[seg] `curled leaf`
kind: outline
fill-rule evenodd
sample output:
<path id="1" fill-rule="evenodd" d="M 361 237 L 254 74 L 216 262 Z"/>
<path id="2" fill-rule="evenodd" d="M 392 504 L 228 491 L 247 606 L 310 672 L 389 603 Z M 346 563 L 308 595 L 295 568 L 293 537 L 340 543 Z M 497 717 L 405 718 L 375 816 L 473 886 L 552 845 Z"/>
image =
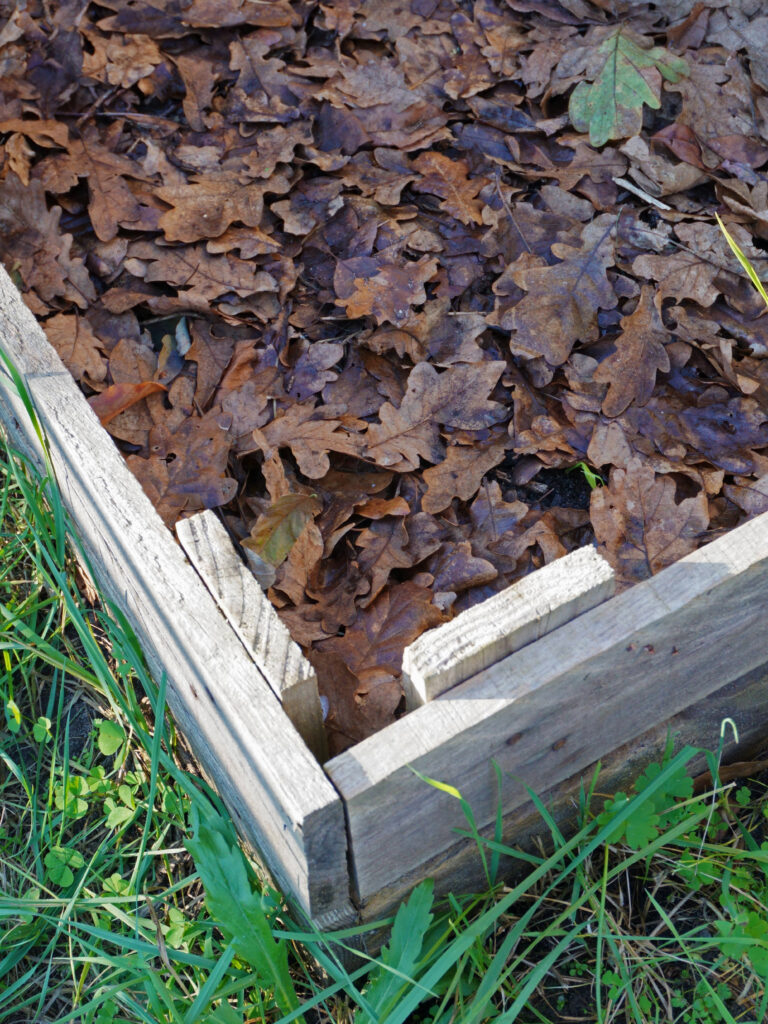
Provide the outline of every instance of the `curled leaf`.
<path id="1" fill-rule="evenodd" d="M 251 531 L 251 535 L 243 541 L 243 546 L 257 553 L 262 560 L 275 567 L 281 565 L 288 556 L 307 523 L 319 511 L 320 503 L 316 495 L 305 493 L 288 493 L 276 499 L 269 508 L 257 521 Z"/>
<path id="2" fill-rule="evenodd" d="M 91 407 L 98 417 L 103 427 L 128 408 L 152 394 L 168 391 L 165 386 L 155 381 L 142 381 L 133 383 L 125 382 L 111 385 L 102 392 L 92 397 L 88 400 Z"/>

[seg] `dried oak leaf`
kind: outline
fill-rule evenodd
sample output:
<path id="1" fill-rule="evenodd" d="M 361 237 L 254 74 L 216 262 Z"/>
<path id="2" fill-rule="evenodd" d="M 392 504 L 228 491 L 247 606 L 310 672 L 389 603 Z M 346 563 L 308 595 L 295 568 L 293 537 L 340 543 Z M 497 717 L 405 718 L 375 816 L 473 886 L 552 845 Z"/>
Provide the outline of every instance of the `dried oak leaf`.
<path id="1" fill-rule="evenodd" d="M 329 698 L 331 708 L 330 725 L 338 728 L 351 740 L 359 740 L 392 722 L 403 692 L 398 679 L 401 670 L 403 649 L 426 630 L 442 622 L 445 617 L 432 602 L 432 591 L 408 581 L 388 588 L 347 628 L 343 637 L 335 637 L 319 642 L 310 657 L 317 671 L 320 691 Z M 337 671 L 341 663 L 346 669 L 346 673 Z"/>
<path id="2" fill-rule="evenodd" d="M 607 417 L 618 417 L 632 402 L 640 406 L 645 405 L 650 398 L 655 384 L 657 371 L 666 372 L 670 371 L 670 361 L 664 345 L 670 338 L 662 323 L 660 315 L 653 302 L 654 290 L 648 286 L 644 286 L 635 312 L 621 320 L 622 333 L 614 343 L 616 351 L 603 360 L 593 374 L 593 381 L 610 384 L 602 406 L 602 411 Z"/>
<path id="3" fill-rule="evenodd" d="M 84 317 L 69 313 L 59 313 L 44 322 L 45 333 L 67 368 L 76 380 L 85 382 L 92 385 L 105 381 L 107 369 L 105 357 L 103 353 L 104 344 L 95 333 L 90 323 Z"/>
<path id="4" fill-rule="evenodd" d="M 41 164 L 40 172 L 45 189 L 61 194 L 75 186 L 81 178 L 86 179 L 89 193 L 88 212 L 97 238 L 104 242 L 114 239 L 122 227 L 131 230 L 156 230 L 156 218 L 153 210 L 149 221 L 145 222 L 148 210 L 134 194 L 126 178 L 143 182 L 148 178 L 138 163 L 116 151 L 120 143 L 120 125 L 116 126 L 102 137 L 96 129 L 89 129 L 79 138 L 67 141 L 67 153 L 49 157 Z"/>
<path id="5" fill-rule="evenodd" d="M 84 75 L 124 90 L 128 89 L 151 74 L 156 67 L 164 62 L 164 57 L 157 44 L 147 35 L 136 35 L 116 34 L 105 37 L 95 32 L 84 31 L 83 34 L 90 45 L 91 53 L 84 49 L 82 71 Z"/>
<path id="6" fill-rule="evenodd" d="M 360 457 L 364 449 L 363 437 L 357 431 L 357 427 L 364 425 L 355 419 L 350 423 L 332 417 L 335 407 L 322 407 L 316 410 L 313 405 L 296 404 L 289 407 L 286 412 L 261 429 L 254 430 L 253 434 L 256 445 L 267 457 L 281 447 L 290 447 L 303 474 L 311 479 L 321 478 L 327 474 L 330 468 L 328 452 L 332 451 L 347 455 Z"/>
<path id="7" fill-rule="evenodd" d="M 617 304 L 617 297 L 606 275 L 606 269 L 614 262 L 614 245 L 612 236 L 616 223 L 614 214 L 605 214 L 598 217 L 584 228 L 581 248 L 558 243 L 552 244 L 552 253 L 563 261 L 553 266 L 547 266 L 531 257 L 520 257 L 525 263 L 523 268 L 511 275 L 514 282 L 526 292 L 522 299 L 500 317 L 489 317 L 487 321 L 513 332 L 509 343 L 512 352 L 530 359 L 543 357 L 551 367 L 560 366 L 566 361 L 575 343 L 594 341 L 598 336 L 598 309 L 613 309 Z"/>
<path id="8" fill-rule="evenodd" d="M 413 162 L 414 169 L 418 171 L 422 177 L 412 185 L 414 191 L 432 194 L 442 199 L 440 206 L 445 212 L 465 224 L 481 224 L 483 219 L 482 215 L 483 203 L 477 198 L 480 191 L 488 182 L 483 178 L 468 179 L 469 166 L 466 162 L 435 151 L 421 153 Z"/>
<path id="9" fill-rule="evenodd" d="M 344 308 L 348 317 L 352 319 L 367 316 L 373 316 L 377 323 L 389 322 L 402 327 L 412 319 L 411 307 L 426 303 L 425 283 L 435 276 L 438 264 L 436 259 L 424 256 L 417 262 L 381 263 L 374 259 L 339 261 L 334 278 L 338 304 Z M 349 278 L 350 268 L 353 273 L 356 268 L 370 270 L 369 274 Z"/>
<path id="10" fill-rule="evenodd" d="M 324 546 L 322 537 L 318 528 L 314 521 L 307 521 L 291 549 L 287 558 L 277 570 L 274 588 L 287 596 L 298 607 L 305 599 L 305 595 L 311 575 L 323 556 Z"/>
<path id="11" fill-rule="evenodd" d="M 324 342 L 307 342 L 295 363 L 286 382 L 287 393 L 293 398 L 301 402 L 322 391 L 327 384 L 336 380 L 340 374 L 330 369 L 340 362 L 344 354 L 344 346 L 338 343 Z"/>
<path id="12" fill-rule="evenodd" d="M 388 582 L 391 572 L 396 569 L 409 569 L 414 563 L 412 554 L 407 549 L 409 541 L 408 535 L 402 519 L 392 516 L 373 523 L 358 536 L 355 545 L 362 551 L 357 560 L 361 571 L 366 578 L 370 579 L 371 589 L 359 606 L 366 607 L 376 598 Z"/>
<path id="13" fill-rule="evenodd" d="M 440 439 L 439 424 L 470 430 L 487 428 L 505 417 L 504 406 L 486 399 L 506 366 L 501 360 L 479 363 L 453 366 L 440 374 L 427 362 L 418 363 L 411 371 L 405 396 L 398 409 L 387 401 L 379 410 L 379 423 L 370 425 L 365 436 L 365 458 L 398 472 L 408 472 L 419 467 L 419 458 L 434 464 L 443 459 L 443 447 Z"/>
<path id="14" fill-rule="evenodd" d="M 287 0 L 272 0 L 267 4 L 258 3 L 258 0 L 192 0 L 191 4 L 183 4 L 183 24 L 195 27 L 206 27 L 218 29 L 242 25 L 266 28 L 277 28 L 296 24 L 298 15 Z"/>
<path id="15" fill-rule="evenodd" d="M 702 307 L 712 306 L 722 290 L 718 278 L 733 268 L 733 273 L 738 273 L 736 262 L 717 224 L 700 222 L 675 225 L 675 234 L 685 246 L 671 253 L 658 255 L 642 254 L 633 261 L 632 270 L 634 274 L 657 282 L 655 302 L 660 311 L 666 298 L 673 298 L 679 302 L 689 298 Z M 761 259 L 760 251 L 754 247 L 751 236 L 740 224 L 729 225 L 729 230 L 749 259 Z"/>
<path id="16" fill-rule="evenodd" d="M 151 395 L 168 390 L 164 385 L 155 381 L 138 381 L 113 384 L 88 400 L 91 409 L 97 415 L 102 426 L 105 426 L 122 412 Z"/>
<path id="17" fill-rule="evenodd" d="M 259 270 L 252 262 L 240 260 L 230 255 L 211 256 L 200 246 L 189 245 L 178 248 L 163 248 L 148 240 L 131 243 L 125 265 L 127 272 L 148 282 L 161 282 L 177 287 L 184 299 L 207 314 L 210 302 L 229 292 L 245 297 L 261 291 L 277 291 L 278 284 L 271 275 Z"/>
<path id="18" fill-rule="evenodd" d="M 434 592 L 452 592 L 456 593 L 491 582 L 497 578 L 498 572 L 495 566 L 487 560 L 473 555 L 470 541 L 462 541 L 455 544 L 444 544 L 439 551 L 428 563 L 429 570 L 435 577 L 433 588 Z"/>
<path id="19" fill-rule="evenodd" d="M 174 208 L 160 216 L 159 226 L 168 240 L 192 243 L 202 239 L 217 238 L 235 221 L 249 227 L 257 228 L 262 218 L 264 193 L 285 194 L 290 186 L 289 178 L 278 174 L 263 182 L 243 184 L 236 174 L 205 175 L 197 181 L 160 187 L 156 191 L 157 197 Z"/>
<path id="20" fill-rule="evenodd" d="M 241 542 L 243 546 L 255 552 L 270 565 L 277 567 L 285 561 L 306 525 L 320 509 L 320 502 L 315 494 L 299 492 L 285 494 L 272 501 L 269 507 L 258 519 L 250 531 L 250 535 Z"/>
<path id="21" fill-rule="evenodd" d="M 703 488 L 695 495 L 676 502 L 676 481 L 669 475 L 658 475 L 638 457 L 631 457 L 623 469 L 611 469 L 609 485 L 592 490 L 590 516 L 599 546 L 614 569 L 621 584 L 627 586 L 649 577 L 697 548 L 709 525 L 708 500 Z"/>
<path id="22" fill-rule="evenodd" d="M 423 477 L 428 486 L 422 500 L 422 508 L 424 512 L 434 514 L 443 511 L 457 497 L 464 501 L 470 500 L 479 490 L 484 476 L 504 459 L 506 446 L 509 442 L 505 438 L 485 447 L 473 445 L 455 445 L 448 447 L 446 458 L 434 466 L 424 470 Z"/>
<path id="23" fill-rule="evenodd" d="M 83 309 L 88 308 L 96 299 L 96 292 L 82 258 L 71 256 L 72 234 L 62 233 L 58 223 L 62 212 L 59 206 L 48 208 L 44 189 L 39 181 L 33 180 L 25 188 L 15 173 L 10 172 L 3 183 L 3 200 L 0 204 L 0 235 L 4 260 L 10 271 L 18 270 L 25 288 L 31 290 L 47 305 L 57 298 L 61 298 Z"/>
<path id="24" fill-rule="evenodd" d="M 166 525 L 172 527 L 182 513 L 220 506 L 230 501 L 236 494 L 238 486 L 235 480 L 226 476 L 230 441 L 227 431 L 219 422 L 220 417 L 214 410 L 202 417 L 189 417 L 172 433 L 162 426 L 155 427 L 150 433 L 150 459 L 130 455 L 126 460 L 129 467 L 139 481 Z"/>

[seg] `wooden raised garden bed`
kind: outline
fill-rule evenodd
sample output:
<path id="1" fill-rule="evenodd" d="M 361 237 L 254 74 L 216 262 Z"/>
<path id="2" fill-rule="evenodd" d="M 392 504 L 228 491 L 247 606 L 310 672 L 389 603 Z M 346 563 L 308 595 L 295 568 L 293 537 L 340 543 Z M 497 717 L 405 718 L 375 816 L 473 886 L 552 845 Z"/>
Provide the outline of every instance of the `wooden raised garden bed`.
<path id="1" fill-rule="evenodd" d="M 482 884 L 481 867 L 473 845 L 454 833 L 464 823 L 458 801 L 420 781 L 413 769 L 456 786 L 471 803 L 481 828 L 492 828 L 497 799 L 494 761 L 502 768 L 505 840 L 524 843 L 538 825 L 524 786 L 533 787 L 566 821 L 580 780 L 602 761 L 601 788 L 614 786 L 658 754 L 670 729 L 686 742 L 715 744 L 725 715 L 735 720 L 743 749 L 763 736 L 768 718 L 768 654 L 764 626 L 768 580 L 768 512 L 614 598 L 611 570 L 592 549 L 582 549 L 419 640 L 405 654 L 411 714 L 323 764 L 321 709 L 313 673 L 231 548 L 222 542 L 209 512 L 182 522 L 178 532 L 199 573 L 171 536 L 4 272 L 0 267 L 0 343 L 26 379 L 48 437 L 61 492 L 99 583 L 130 619 L 156 676 L 167 675 L 169 707 L 205 772 L 224 798 L 245 840 L 258 848 L 282 889 L 322 929 L 378 918 L 392 910 L 412 885 L 432 875 L 442 890 Z M 35 437 L 7 373 L 0 374 L 0 414 L 11 445 L 33 453 Z"/>

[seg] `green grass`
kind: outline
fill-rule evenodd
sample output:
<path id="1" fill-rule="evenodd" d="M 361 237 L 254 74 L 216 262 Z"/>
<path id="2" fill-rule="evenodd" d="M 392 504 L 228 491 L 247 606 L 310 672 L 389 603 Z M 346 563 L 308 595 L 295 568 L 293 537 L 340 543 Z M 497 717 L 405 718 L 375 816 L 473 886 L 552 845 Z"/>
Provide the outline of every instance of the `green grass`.
<path id="1" fill-rule="evenodd" d="M 3 450 L 0 457 L 0 696 L 4 712 L 0 737 L 0 1022 L 45 1021 L 243 1024 L 258 1021 L 330 1021 L 368 1024 L 593 1021 L 701 1023 L 763 1021 L 768 1013 L 768 844 L 763 839 L 768 804 L 763 787 L 719 786 L 695 796 L 687 769 L 694 750 L 668 751 L 660 764 L 650 767 L 628 795 L 597 796 L 586 779 L 576 836 L 563 837 L 544 804 L 538 806 L 551 838 L 546 850 L 523 854 L 495 840 L 480 840 L 467 805 L 467 834 L 479 843 L 489 880 L 486 892 L 436 902 L 429 882 L 418 887 L 396 915 L 387 950 L 348 974 L 337 954 L 361 929 L 330 936 L 308 933 L 293 922 L 281 896 L 262 882 L 263 873 L 242 854 L 225 808 L 197 775 L 165 709 L 164 682 L 150 679 L 127 622 L 104 602 L 91 608 L 76 586 L 75 552 L 58 492 L 12 453 Z M 519 879 L 512 887 L 494 881 L 500 856 L 517 858 Z M 447 800 L 463 798 L 450 785 L 440 784 Z M 708 755 L 716 778 L 717 751 Z"/>

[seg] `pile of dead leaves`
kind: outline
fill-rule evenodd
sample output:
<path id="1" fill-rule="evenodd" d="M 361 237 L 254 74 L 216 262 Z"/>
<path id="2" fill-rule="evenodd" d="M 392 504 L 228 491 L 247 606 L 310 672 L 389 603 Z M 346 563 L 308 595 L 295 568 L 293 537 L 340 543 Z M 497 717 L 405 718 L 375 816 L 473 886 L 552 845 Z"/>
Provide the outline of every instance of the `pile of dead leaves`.
<path id="1" fill-rule="evenodd" d="M 168 525 L 197 509 L 218 507 L 234 536 L 244 541 L 275 605 L 316 666 L 329 699 L 336 749 L 391 721 L 399 704 L 402 648 L 420 632 L 594 537 L 624 584 L 644 578 L 768 505 L 768 319 L 716 226 L 716 210 L 759 271 L 768 230 L 768 21 L 757 0 L 645 3 L 616 0 L 73 0 L 0 0 L 0 227 L 3 261 Z M 591 492 L 578 463 L 592 467 L 606 483 Z"/>

